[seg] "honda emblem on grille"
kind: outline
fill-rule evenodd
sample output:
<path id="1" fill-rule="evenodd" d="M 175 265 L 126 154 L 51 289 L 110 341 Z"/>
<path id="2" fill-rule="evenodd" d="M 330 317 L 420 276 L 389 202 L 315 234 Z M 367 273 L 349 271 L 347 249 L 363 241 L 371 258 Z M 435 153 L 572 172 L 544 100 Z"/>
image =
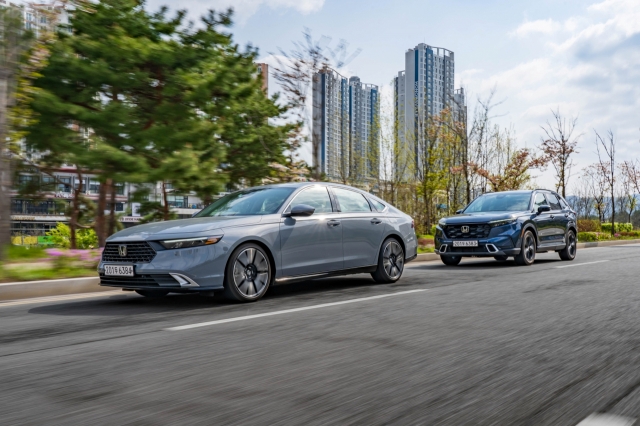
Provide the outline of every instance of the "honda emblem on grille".
<path id="1" fill-rule="evenodd" d="M 119 245 L 118 248 L 119 255 L 122 257 L 126 257 L 127 255 L 127 246 L 125 245 Z"/>
<path id="2" fill-rule="evenodd" d="M 461 232 L 464 233 L 469 233 L 470 229 L 469 230 L 469 226 L 462 226 L 461 228 Z M 126 254 L 126 249 L 125 252 Z"/>

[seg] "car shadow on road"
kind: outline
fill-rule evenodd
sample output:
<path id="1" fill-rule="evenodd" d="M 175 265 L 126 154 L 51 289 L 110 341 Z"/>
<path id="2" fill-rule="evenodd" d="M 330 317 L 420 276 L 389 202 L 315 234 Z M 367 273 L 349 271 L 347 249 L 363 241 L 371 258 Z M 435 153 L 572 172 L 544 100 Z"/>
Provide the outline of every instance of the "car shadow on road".
<path id="1" fill-rule="evenodd" d="M 153 314 L 172 313 L 178 312 L 182 313 L 214 308 L 217 312 L 236 311 L 239 306 L 256 306 L 256 304 L 241 304 L 228 301 L 220 293 L 213 296 L 207 296 L 195 294 L 171 294 L 163 298 L 146 298 L 131 292 L 123 292 L 123 294 L 93 299 L 74 300 L 65 303 L 53 302 L 48 305 L 42 305 L 32 308 L 28 312 L 34 314 L 73 316 L 123 316 Z M 275 301 L 280 299 L 295 298 L 302 300 L 314 299 L 317 294 L 334 291 L 357 290 L 367 287 L 382 287 L 373 281 L 369 275 L 361 275 L 328 278 L 273 286 L 261 300 L 257 302 L 258 305 L 267 306 L 271 305 L 270 300 Z"/>
<path id="2" fill-rule="evenodd" d="M 456 266 L 451 266 L 445 265 L 440 262 L 429 262 L 429 264 L 421 265 L 411 265 L 411 270 L 439 270 L 437 271 L 449 270 L 453 271 L 458 270 L 470 271 L 471 270 L 484 270 L 510 268 L 526 268 L 526 267 L 518 265 L 512 260 L 502 261 L 498 261 L 491 259 L 469 258 L 471 259 L 464 259 Z M 543 264 L 552 264 L 556 263 L 560 264 L 565 262 L 558 259 L 536 259 L 533 266 Z"/>

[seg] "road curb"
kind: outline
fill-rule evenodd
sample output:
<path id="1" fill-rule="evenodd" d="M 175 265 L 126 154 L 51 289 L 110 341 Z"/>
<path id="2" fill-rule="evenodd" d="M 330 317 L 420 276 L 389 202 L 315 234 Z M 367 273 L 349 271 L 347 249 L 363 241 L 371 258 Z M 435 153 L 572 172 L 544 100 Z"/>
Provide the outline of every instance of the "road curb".
<path id="1" fill-rule="evenodd" d="M 51 296 L 107 291 L 112 291 L 114 288 L 102 287 L 98 286 L 100 281 L 99 277 L 84 277 L 77 278 L 50 280 L 18 282 L 0 284 L 0 301 L 22 299 Z"/>

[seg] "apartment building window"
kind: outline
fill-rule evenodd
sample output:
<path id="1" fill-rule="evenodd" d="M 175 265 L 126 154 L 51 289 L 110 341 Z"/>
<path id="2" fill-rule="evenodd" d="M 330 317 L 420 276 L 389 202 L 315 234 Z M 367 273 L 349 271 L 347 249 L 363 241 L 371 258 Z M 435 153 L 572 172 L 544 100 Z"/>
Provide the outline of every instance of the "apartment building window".
<path id="1" fill-rule="evenodd" d="M 124 195 L 124 183 L 116 183 L 115 186 L 115 191 L 117 195 Z"/>
<path id="2" fill-rule="evenodd" d="M 36 175 L 20 175 L 18 178 L 18 186 L 22 188 L 27 186 L 31 184 L 36 184 L 38 181 L 38 176 Z"/>
<path id="3" fill-rule="evenodd" d="M 83 178 L 83 179 L 74 178 L 74 188 L 75 190 L 79 190 L 81 185 L 82 187 L 82 192 L 87 192 L 87 185 L 86 187 L 87 180 Z"/>

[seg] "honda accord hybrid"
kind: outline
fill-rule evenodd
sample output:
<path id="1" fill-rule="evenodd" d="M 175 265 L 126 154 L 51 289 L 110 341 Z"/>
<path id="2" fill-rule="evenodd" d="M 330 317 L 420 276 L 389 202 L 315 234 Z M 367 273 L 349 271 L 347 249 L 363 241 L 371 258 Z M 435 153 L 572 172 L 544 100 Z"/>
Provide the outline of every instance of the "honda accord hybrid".
<path id="1" fill-rule="evenodd" d="M 435 243 L 436 251 L 445 265 L 458 265 L 463 257 L 493 257 L 499 261 L 505 261 L 512 256 L 518 265 L 530 265 L 534 262 L 536 254 L 552 251 L 557 252 L 562 260 L 572 261 L 576 256 L 577 231 L 576 214 L 562 197 L 554 192 L 546 190 L 521 190 L 482 194 L 454 216 L 441 219 L 436 227 Z"/>
<path id="2" fill-rule="evenodd" d="M 260 299 L 272 284 L 337 275 L 368 273 L 379 283 L 391 283 L 401 278 L 405 262 L 417 257 L 417 243 L 412 218 L 375 196 L 348 186 L 325 183 L 293 183 L 250 188 L 226 195 L 202 210 L 191 219 L 149 223 L 122 230 L 108 238 L 99 267 L 100 285 L 133 290 L 146 297 L 160 297 L 170 293 L 205 292 L 210 293 L 223 292 L 226 297 L 237 301 L 248 302 Z"/>

